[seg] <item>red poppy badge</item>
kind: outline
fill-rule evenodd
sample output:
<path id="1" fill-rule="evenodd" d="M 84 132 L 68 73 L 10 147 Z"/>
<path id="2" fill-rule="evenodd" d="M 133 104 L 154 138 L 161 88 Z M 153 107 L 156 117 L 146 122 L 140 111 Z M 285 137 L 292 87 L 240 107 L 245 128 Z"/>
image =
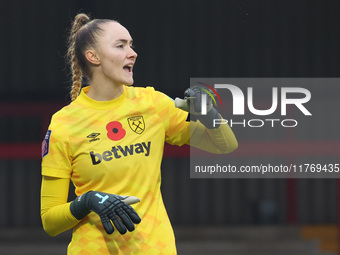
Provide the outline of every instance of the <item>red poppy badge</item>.
<path id="1" fill-rule="evenodd" d="M 116 141 L 120 140 L 124 138 L 126 134 L 126 132 L 121 123 L 117 121 L 112 121 L 114 122 L 111 122 L 106 125 L 107 135 L 110 140 Z"/>

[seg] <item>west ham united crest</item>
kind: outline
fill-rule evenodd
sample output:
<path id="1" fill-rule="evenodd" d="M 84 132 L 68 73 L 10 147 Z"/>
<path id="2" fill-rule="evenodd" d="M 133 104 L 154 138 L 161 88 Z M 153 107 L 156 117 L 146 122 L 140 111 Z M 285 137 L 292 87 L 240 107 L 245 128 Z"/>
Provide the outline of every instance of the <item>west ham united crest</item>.
<path id="1" fill-rule="evenodd" d="M 127 119 L 129 124 L 129 126 L 131 129 L 133 131 L 138 134 L 142 134 L 144 132 L 145 128 L 145 124 L 143 116 L 134 116 L 136 117 L 131 117 Z"/>

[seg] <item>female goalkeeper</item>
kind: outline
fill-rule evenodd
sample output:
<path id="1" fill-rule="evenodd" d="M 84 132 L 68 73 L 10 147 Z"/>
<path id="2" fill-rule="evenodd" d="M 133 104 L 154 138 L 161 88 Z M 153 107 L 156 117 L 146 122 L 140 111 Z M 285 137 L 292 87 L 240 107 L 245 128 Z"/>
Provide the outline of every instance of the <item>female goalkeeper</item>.
<path id="1" fill-rule="evenodd" d="M 116 21 L 103 19 L 91 19 L 85 14 L 78 14 L 73 23 L 69 40 L 68 56 L 73 76 L 73 83 L 71 91 L 72 103 L 54 114 L 42 146 L 42 157 L 41 217 L 44 229 L 52 237 L 73 227 L 73 236 L 68 248 L 68 254 L 176 254 L 174 234 L 162 200 L 160 191 L 161 177 L 160 169 L 164 143 L 176 145 L 190 144 L 197 147 L 201 147 L 214 153 L 227 153 L 237 149 L 237 141 L 228 125 L 212 128 L 210 124 L 214 117 L 221 118 L 213 107 L 206 115 L 197 115 L 199 122 L 186 122 L 188 112 L 178 109 L 169 97 L 151 88 L 130 87 L 133 83 L 133 70 L 137 56 L 132 46 L 132 39 L 127 29 Z M 77 198 L 71 202 L 67 202 L 70 180 L 74 183 Z M 186 93 L 191 99 L 198 96 L 199 90 L 189 89 Z M 82 77 L 88 77 L 90 85 L 81 89 Z M 196 104 L 192 99 L 189 103 Z"/>

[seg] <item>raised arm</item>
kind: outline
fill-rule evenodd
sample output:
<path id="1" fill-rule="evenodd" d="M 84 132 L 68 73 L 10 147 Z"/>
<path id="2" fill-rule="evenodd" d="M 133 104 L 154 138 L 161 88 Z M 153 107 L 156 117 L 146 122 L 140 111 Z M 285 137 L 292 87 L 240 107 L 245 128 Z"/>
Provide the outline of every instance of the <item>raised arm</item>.
<path id="1" fill-rule="evenodd" d="M 185 111 L 189 112 L 197 118 L 197 121 L 190 121 L 190 139 L 187 143 L 194 147 L 213 153 L 220 154 L 229 153 L 237 149 L 238 143 L 234 134 L 229 125 L 220 121 L 216 125 L 214 121 L 216 119 L 221 120 L 222 116 L 218 112 L 213 106 L 210 97 L 206 102 L 206 114 L 201 114 L 202 104 L 200 95 L 206 93 L 198 87 L 194 87 L 186 90 L 185 93 L 185 100 L 176 98 L 175 102 L 175 106 Z"/>

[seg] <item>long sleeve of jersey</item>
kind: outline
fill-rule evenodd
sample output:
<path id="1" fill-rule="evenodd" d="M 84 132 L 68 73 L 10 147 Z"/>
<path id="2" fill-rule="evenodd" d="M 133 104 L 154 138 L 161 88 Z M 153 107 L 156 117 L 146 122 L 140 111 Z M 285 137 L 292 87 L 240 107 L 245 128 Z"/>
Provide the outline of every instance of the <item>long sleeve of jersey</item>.
<path id="1" fill-rule="evenodd" d="M 234 134 L 228 124 L 224 124 L 215 129 L 207 129 L 203 124 L 198 121 L 195 122 L 191 121 L 190 124 L 190 140 L 186 143 L 193 147 L 213 153 L 218 154 L 222 154 L 229 153 L 233 151 L 238 147 L 238 143 Z"/>
<path id="2" fill-rule="evenodd" d="M 67 203 L 68 193 L 70 180 L 65 178 L 59 178 L 43 176 L 42 180 L 41 191 L 41 217 L 44 230 L 51 236 L 55 236 L 75 226 L 79 221 L 71 214 L 70 209 L 70 203 Z"/>

